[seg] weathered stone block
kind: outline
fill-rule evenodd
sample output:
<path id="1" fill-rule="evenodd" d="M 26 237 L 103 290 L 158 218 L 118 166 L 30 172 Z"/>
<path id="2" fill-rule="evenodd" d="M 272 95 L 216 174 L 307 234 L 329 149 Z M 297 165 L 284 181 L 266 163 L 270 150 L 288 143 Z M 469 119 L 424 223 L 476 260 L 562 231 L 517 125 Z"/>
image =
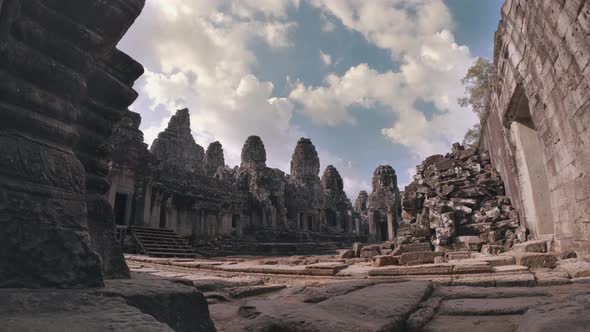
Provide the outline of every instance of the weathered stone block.
<path id="1" fill-rule="evenodd" d="M 557 259 L 554 254 L 544 253 L 536 253 L 518 252 L 513 253 L 509 253 L 515 258 L 517 265 L 521 265 L 526 266 L 530 268 L 556 268 Z"/>
<path id="2" fill-rule="evenodd" d="M 543 253 L 547 252 L 547 248 L 546 241 L 544 240 L 537 240 L 535 241 L 528 241 L 523 243 L 515 244 L 512 248 L 513 251 L 518 252 L 530 252 Z"/>
<path id="3" fill-rule="evenodd" d="M 379 255 L 377 256 L 373 256 L 372 259 L 372 266 L 374 267 L 378 267 L 392 265 L 398 265 L 399 263 L 398 257 L 383 255 Z"/>
<path id="4" fill-rule="evenodd" d="M 404 265 L 408 264 L 415 265 L 430 263 L 434 263 L 434 258 L 444 256 L 444 253 L 440 252 L 411 252 L 407 253 L 403 253 L 400 257 L 399 262 L 400 265 Z"/>

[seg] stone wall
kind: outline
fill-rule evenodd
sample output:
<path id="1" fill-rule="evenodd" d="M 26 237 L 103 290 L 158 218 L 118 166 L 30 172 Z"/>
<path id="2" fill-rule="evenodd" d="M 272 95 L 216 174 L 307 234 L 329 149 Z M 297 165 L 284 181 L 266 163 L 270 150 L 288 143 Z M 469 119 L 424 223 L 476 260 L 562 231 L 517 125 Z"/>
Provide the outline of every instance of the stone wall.
<path id="1" fill-rule="evenodd" d="M 204 156 L 191 136 L 189 110 L 180 110 L 172 118 L 165 132 L 161 133 L 150 151 L 143 141 L 143 135 L 139 128 L 141 120 L 138 114 L 128 111 L 116 127 L 111 140 L 116 149 L 113 155 L 110 177 L 112 184 L 108 197 L 115 210 L 115 221 L 119 224 L 173 229 L 179 234 L 200 243 L 221 238 L 262 242 L 309 242 L 318 236 L 343 235 L 359 233 L 352 223 L 352 207 L 343 190 L 343 181 L 335 167 L 329 165 L 321 181 L 319 175 L 319 158 L 312 141 L 304 138 L 299 140 L 293 153 L 291 175 L 286 175 L 282 170 L 266 167 L 266 150 L 261 138 L 257 136 L 248 137 L 243 147 L 240 166 L 232 169 L 224 164 L 223 148 L 220 142 L 211 143 Z"/>
<path id="2" fill-rule="evenodd" d="M 112 223 L 96 224 L 97 216 L 108 216 L 112 211 L 99 196 L 108 190 L 106 161 L 110 151 L 103 143 L 107 140 L 113 123 L 134 99 L 136 95 L 130 87 L 141 71 L 139 66 L 131 65 L 132 71 L 121 71 L 122 63 L 133 63 L 128 57 L 116 50 L 115 46 L 143 8 L 144 0 L 119 1 L 69 0 L 58 1 L 0 0 L 0 220 L 2 227 L 0 234 L 0 287 L 78 287 L 103 285 L 103 268 L 107 274 L 126 275 L 126 267 L 120 254 L 109 249 L 113 227 Z M 96 251 L 105 256 L 103 261 Z"/>
<path id="3" fill-rule="evenodd" d="M 532 238 L 555 237 L 558 250 L 575 250 L 583 254 L 590 253 L 590 132 L 588 128 L 590 124 L 590 66 L 590 2 L 581 0 L 563 0 L 529 1 L 507 0 L 502 7 L 502 18 L 495 36 L 494 62 L 497 79 L 493 92 L 491 111 L 484 120 L 480 146 L 490 151 L 492 163 L 505 180 L 507 193 L 512 199 Z"/>

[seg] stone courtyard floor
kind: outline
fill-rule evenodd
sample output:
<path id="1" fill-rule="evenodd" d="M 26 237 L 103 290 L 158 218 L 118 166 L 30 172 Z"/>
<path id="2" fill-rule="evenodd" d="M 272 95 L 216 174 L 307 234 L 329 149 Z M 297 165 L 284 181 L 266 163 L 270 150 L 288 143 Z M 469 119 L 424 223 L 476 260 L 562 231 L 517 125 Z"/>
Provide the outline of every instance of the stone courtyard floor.
<path id="1" fill-rule="evenodd" d="M 469 259 L 448 263 L 373 268 L 371 264 L 360 261 L 344 261 L 333 256 L 263 257 L 238 257 L 218 259 L 167 259 L 128 255 L 127 262 L 134 275 L 143 278 L 168 278 L 190 283 L 206 297 L 213 322 L 218 331 L 492 331 L 590 331 L 590 279 L 586 275 L 586 265 L 573 262 L 563 262 L 570 269 L 530 269 L 498 256 Z"/>

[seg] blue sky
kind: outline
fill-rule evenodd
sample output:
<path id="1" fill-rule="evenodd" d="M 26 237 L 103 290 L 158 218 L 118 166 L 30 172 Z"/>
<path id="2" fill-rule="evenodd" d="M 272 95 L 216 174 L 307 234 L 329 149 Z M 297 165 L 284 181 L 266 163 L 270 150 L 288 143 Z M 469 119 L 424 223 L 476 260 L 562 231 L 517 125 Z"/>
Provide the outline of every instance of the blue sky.
<path id="1" fill-rule="evenodd" d="M 134 86 L 141 96 L 131 109 L 141 114 L 146 143 L 150 144 L 177 108 L 190 108 L 193 136 L 204 147 L 218 139 L 224 146 L 226 161 L 232 166 L 238 163 L 241 147 L 248 135 L 260 135 L 266 144 L 269 166 L 289 171 L 289 161 L 298 137 L 310 137 L 319 151 L 323 170 L 329 164 L 335 165 L 343 176 L 348 194 L 353 201 L 360 189 L 370 190 L 371 173 L 379 164 L 390 164 L 397 170 L 400 186 L 409 183 L 412 168 L 430 154 L 447 152 L 452 142 L 460 139 L 465 131 L 476 119 L 468 110 L 459 108 L 455 100 L 463 93 L 459 81 L 476 56 L 491 57 L 493 49 L 493 35 L 499 20 L 500 0 L 229 0 L 147 0 L 146 9 L 118 47 L 146 66 L 146 73 Z"/>

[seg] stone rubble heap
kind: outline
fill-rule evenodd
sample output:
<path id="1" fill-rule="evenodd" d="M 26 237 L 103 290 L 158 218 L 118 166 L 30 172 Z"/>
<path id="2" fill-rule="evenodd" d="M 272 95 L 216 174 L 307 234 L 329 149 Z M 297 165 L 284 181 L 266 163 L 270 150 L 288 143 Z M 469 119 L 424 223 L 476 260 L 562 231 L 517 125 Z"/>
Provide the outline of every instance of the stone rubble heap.
<path id="1" fill-rule="evenodd" d="M 417 172 L 412 183 L 405 188 L 403 203 L 403 212 L 397 235 L 398 244 L 418 243 L 430 241 L 437 251 L 448 250 L 481 250 L 482 245 L 487 245 L 486 250 L 498 251 L 510 249 L 514 243 L 526 241 L 526 229 L 520 226 L 518 215 L 505 193 L 504 185 L 500 176 L 492 167 L 488 153 L 475 147 L 466 148 L 455 142 L 451 153 L 445 156 L 437 155 L 429 157 L 420 165 L 416 167 Z M 489 245 L 497 247 L 490 249 Z"/>
<path id="2" fill-rule="evenodd" d="M 488 153 L 475 147 L 466 148 L 455 142 L 451 153 L 444 155 L 436 155 L 429 157 L 416 167 L 417 171 L 413 182 L 404 189 L 402 205 L 402 219 L 398 225 L 395 240 L 354 249 L 345 255 L 353 257 L 370 258 L 381 255 L 396 256 L 395 263 L 383 258 L 383 265 L 432 263 L 444 260 L 444 252 L 457 251 L 480 251 L 485 254 L 494 255 L 510 249 L 516 244 L 526 241 L 526 228 L 520 225 L 518 215 L 509 198 L 505 196 L 504 184 L 500 176 L 492 167 Z"/>

